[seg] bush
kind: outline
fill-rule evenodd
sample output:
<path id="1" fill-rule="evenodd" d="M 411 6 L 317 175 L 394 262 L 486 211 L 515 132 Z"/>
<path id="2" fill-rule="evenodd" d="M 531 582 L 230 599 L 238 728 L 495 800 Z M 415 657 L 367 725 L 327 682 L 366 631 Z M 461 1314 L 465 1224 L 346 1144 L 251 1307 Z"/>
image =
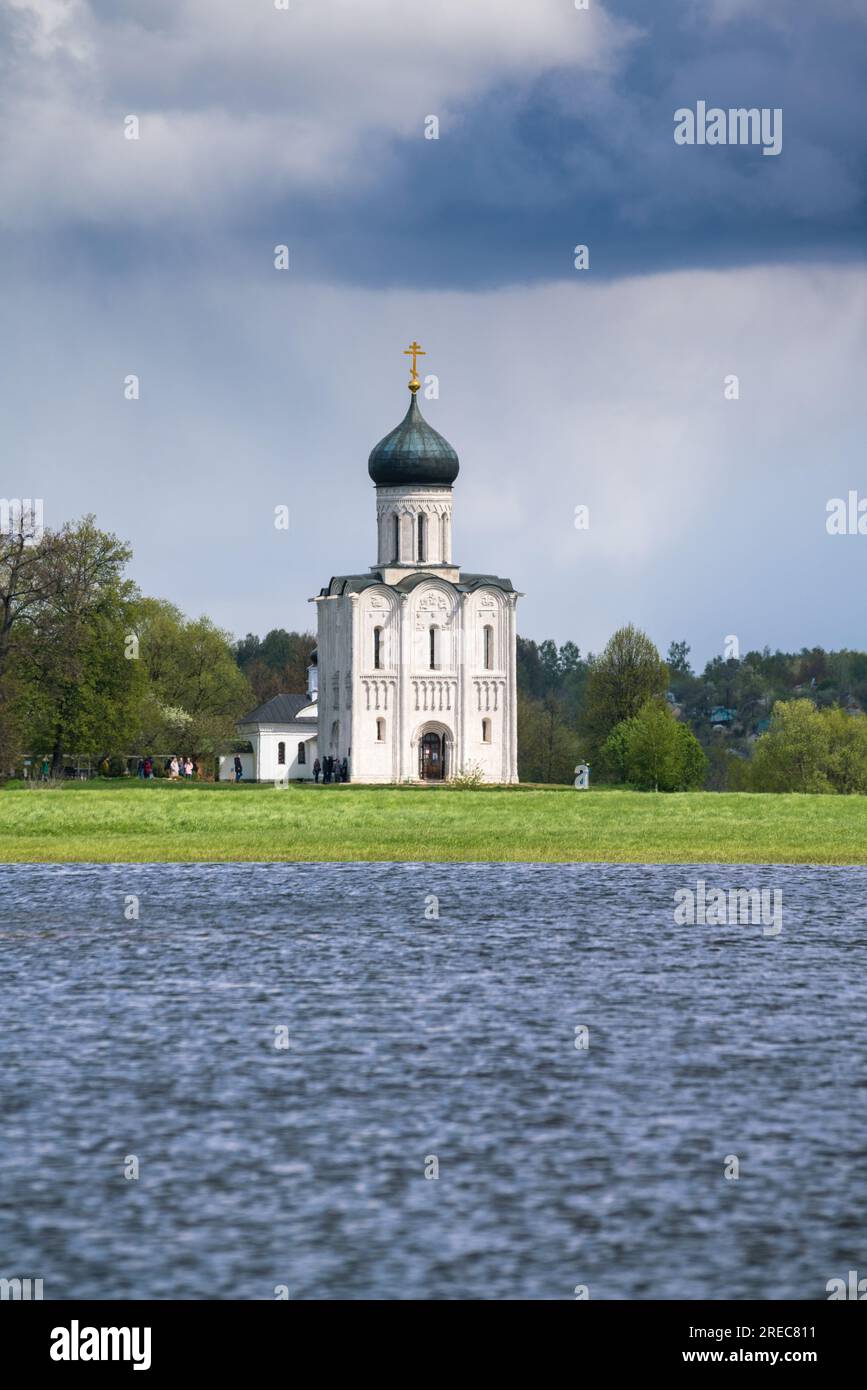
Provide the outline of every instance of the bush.
<path id="1" fill-rule="evenodd" d="M 475 764 L 467 764 L 461 772 L 450 779 L 449 785 L 457 789 L 468 790 L 478 789 L 483 784 L 484 778 L 483 768 Z"/>
<path id="2" fill-rule="evenodd" d="M 679 722 L 664 703 L 658 700 L 649 700 L 635 717 L 623 721 L 612 730 L 601 750 L 606 769 L 622 776 L 628 784 L 642 790 L 667 791 L 687 790 L 702 785 L 707 769 L 707 759 L 698 741 L 688 726 Z"/>
<path id="3" fill-rule="evenodd" d="M 772 713 L 770 729 L 758 739 L 753 760 L 752 775 L 753 790 L 761 791 L 814 793 L 831 792 L 846 794 L 867 792 L 867 719 L 862 715 L 849 715 L 838 707 L 819 710 L 809 698 L 775 703 Z"/>

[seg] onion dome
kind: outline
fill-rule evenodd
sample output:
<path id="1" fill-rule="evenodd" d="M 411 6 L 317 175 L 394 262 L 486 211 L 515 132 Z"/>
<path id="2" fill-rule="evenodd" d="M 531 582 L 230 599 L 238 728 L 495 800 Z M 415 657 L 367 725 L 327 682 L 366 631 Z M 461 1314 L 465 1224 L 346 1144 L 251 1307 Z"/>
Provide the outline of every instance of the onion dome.
<path id="1" fill-rule="evenodd" d="M 411 400 L 403 421 L 377 444 L 369 456 L 368 471 L 376 486 L 394 487 L 415 486 L 452 486 L 460 469 L 458 457 L 452 445 L 425 420 L 420 411 L 417 400 L 418 382 L 415 378 L 410 384 Z"/>

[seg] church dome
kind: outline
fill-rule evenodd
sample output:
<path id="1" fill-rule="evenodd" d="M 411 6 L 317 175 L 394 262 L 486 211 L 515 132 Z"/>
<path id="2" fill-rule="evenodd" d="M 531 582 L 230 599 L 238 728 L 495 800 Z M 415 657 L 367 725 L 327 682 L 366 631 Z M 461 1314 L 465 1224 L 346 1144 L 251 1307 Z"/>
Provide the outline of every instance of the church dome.
<path id="1" fill-rule="evenodd" d="M 455 449 L 422 416 L 416 397 L 417 386 L 412 392 L 410 404 L 403 421 L 380 441 L 370 453 L 368 465 L 369 473 L 376 486 L 451 486 L 459 472 L 459 461 Z"/>

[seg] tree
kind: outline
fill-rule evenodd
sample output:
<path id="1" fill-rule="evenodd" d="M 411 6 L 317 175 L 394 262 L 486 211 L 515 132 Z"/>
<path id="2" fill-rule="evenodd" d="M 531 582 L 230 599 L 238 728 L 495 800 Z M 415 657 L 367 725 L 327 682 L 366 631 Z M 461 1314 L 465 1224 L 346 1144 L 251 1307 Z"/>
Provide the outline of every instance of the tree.
<path id="1" fill-rule="evenodd" d="M 753 761 L 752 782 L 755 791 L 834 792 L 847 794 L 867 792 L 867 719 L 862 715 L 850 715 L 838 707 L 820 710 L 807 698 L 774 704 L 770 728 L 757 742 Z"/>
<path id="2" fill-rule="evenodd" d="M 236 662 L 249 681 L 257 700 L 261 703 L 280 693 L 304 693 L 307 687 L 307 666 L 317 641 L 311 633 L 288 632 L 283 629 L 273 629 L 261 640 L 250 633 L 234 646 Z"/>
<path id="3" fill-rule="evenodd" d="M 136 661 L 127 659 L 126 638 L 130 631 L 138 590 L 122 574 L 131 552 L 116 536 L 98 530 L 91 515 L 53 534 L 39 558 L 41 596 L 23 616 L 18 612 L 17 634 L 8 651 L 18 682 L 18 697 L 31 745 L 49 748 L 53 769 L 60 772 L 64 752 L 95 754 L 108 751 L 129 734 L 143 679 Z"/>
<path id="4" fill-rule="evenodd" d="M 707 760 L 697 740 L 687 726 L 679 722 L 663 702 L 657 699 L 645 703 L 637 715 L 614 726 L 604 746 L 604 756 L 609 765 L 618 766 L 625 781 L 639 788 L 666 791 L 685 790 L 702 784 L 707 766 Z"/>
<path id="5" fill-rule="evenodd" d="M 565 783 L 572 782 L 579 752 L 577 735 L 564 716 L 561 703 L 551 694 L 541 701 L 532 700 L 523 694 L 518 697 L 518 730 L 519 776 L 522 781 L 549 783 Z"/>
<path id="6" fill-rule="evenodd" d="M 830 747 L 830 731 L 828 725 L 811 700 L 777 701 L 773 707 L 770 729 L 757 740 L 753 762 L 753 785 L 757 791 L 804 792 L 821 792 L 833 789 L 827 772 Z"/>
<path id="7" fill-rule="evenodd" d="M 590 762 L 601 748 L 612 729 L 621 722 L 634 717 L 649 700 L 664 695 L 668 688 L 669 672 L 652 641 L 642 632 L 630 624 L 614 633 L 604 650 L 591 664 L 587 681 L 581 726 Z"/>
<path id="8" fill-rule="evenodd" d="M 670 672 L 678 675 L 689 676 L 693 674 L 689 661 L 690 646 L 684 641 L 671 641 L 666 659 Z"/>
<path id="9" fill-rule="evenodd" d="M 175 606 L 160 600 L 142 600 L 137 618 L 141 657 L 148 677 L 148 692 L 140 710 L 142 746 L 164 743 L 164 751 L 183 749 L 195 758 L 215 755 L 220 746 L 234 737 L 237 720 L 252 706 L 255 697 L 246 678 L 237 665 L 229 635 L 216 627 L 209 619 L 186 620 Z"/>
<path id="10" fill-rule="evenodd" d="M 838 707 L 821 711 L 821 717 L 827 730 L 829 742 L 826 769 L 828 780 L 835 791 L 842 794 L 867 793 L 867 719 L 862 715 L 851 716 Z"/>

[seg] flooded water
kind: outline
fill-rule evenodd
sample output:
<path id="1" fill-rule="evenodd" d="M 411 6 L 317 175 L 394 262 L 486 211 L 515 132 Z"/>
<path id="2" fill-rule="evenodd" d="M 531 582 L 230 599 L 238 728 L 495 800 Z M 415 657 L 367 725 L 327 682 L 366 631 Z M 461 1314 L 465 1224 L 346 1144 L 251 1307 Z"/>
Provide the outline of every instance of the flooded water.
<path id="1" fill-rule="evenodd" d="M 2 866 L 0 876 L 3 1065 L 0 1074 L 0 1277 L 43 1278 L 45 1298 L 273 1298 L 285 1288 L 290 1298 L 569 1299 L 584 1285 L 592 1298 L 825 1299 L 825 1282 L 855 1267 L 867 1274 L 865 1101 L 867 1097 L 867 869 L 704 866 L 274 865 Z M 712 887 L 780 890 L 782 931 L 758 922 L 695 925 L 674 919 L 678 889 L 704 897 Z"/>

